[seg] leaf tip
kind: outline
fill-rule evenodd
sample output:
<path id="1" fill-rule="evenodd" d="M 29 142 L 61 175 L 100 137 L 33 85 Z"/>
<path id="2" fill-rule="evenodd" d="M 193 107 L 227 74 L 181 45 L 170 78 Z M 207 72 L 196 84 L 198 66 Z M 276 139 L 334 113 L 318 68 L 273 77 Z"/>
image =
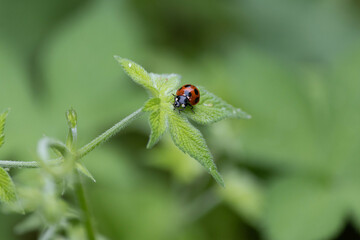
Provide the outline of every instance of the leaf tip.
<path id="1" fill-rule="evenodd" d="M 114 59 L 120 62 L 122 58 L 120 56 L 116 55 L 112 56 L 114 57 Z"/>
<path id="2" fill-rule="evenodd" d="M 120 64 L 121 64 L 123 68 L 130 67 L 131 67 L 131 66 L 133 62 L 131 60 L 121 57 L 117 55 L 114 55 L 114 59 Z"/>
<path id="3" fill-rule="evenodd" d="M 233 113 L 239 117 L 240 118 L 247 119 L 251 119 L 252 117 L 251 115 L 243 111 L 239 108 L 234 110 L 233 109 Z"/>
<path id="4" fill-rule="evenodd" d="M 160 138 L 160 137 L 153 139 L 155 138 L 151 135 L 148 142 L 146 147 L 147 149 L 151 149 L 159 142 Z"/>
<path id="5" fill-rule="evenodd" d="M 9 108 L 6 109 L 2 112 L 0 114 L 4 117 L 6 118 L 11 109 Z"/>
<path id="6" fill-rule="evenodd" d="M 211 172 L 211 174 L 216 181 L 221 187 L 225 188 L 225 183 L 222 177 L 218 171 L 216 169 L 215 172 Z"/>
<path id="7" fill-rule="evenodd" d="M 148 141 L 146 148 L 149 149 L 151 149 L 152 148 L 154 144 L 151 143 L 149 139 L 149 143 Z"/>
<path id="8" fill-rule="evenodd" d="M 221 187 L 225 188 L 225 183 L 221 175 L 215 166 L 211 166 L 208 170 L 211 175 Z"/>

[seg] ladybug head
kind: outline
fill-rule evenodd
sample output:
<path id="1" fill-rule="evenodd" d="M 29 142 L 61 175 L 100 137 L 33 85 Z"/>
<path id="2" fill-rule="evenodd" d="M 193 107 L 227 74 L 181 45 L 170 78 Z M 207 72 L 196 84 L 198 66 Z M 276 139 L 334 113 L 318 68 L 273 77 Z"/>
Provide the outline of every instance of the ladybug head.
<path id="1" fill-rule="evenodd" d="M 187 97 L 185 96 L 179 95 L 181 96 L 175 96 L 174 99 L 174 104 L 173 104 L 175 108 L 181 108 L 179 107 L 185 108 L 188 104 L 189 106 L 189 101 Z"/>

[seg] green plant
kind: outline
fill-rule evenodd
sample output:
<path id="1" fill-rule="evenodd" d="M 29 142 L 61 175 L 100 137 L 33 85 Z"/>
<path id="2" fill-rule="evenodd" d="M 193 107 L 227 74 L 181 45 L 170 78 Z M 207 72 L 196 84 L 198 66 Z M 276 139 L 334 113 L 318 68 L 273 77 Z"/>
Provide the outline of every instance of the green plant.
<path id="1" fill-rule="evenodd" d="M 10 204 L 10 208 L 19 211 L 34 212 L 16 229 L 21 232 L 36 228 L 44 229 L 40 239 L 48 239 L 58 235 L 62 231 L 76 239 L 86 235 L 88 239 L 95 239 L 101 237 L 96 233 L 85 195 L 81 174 L 95 180 L 82 161 L 83 157 L 117 133 L 138 117 L 149 111 L 149 120 L 151 132 L 147 148 L 152 148 L 168 129 L 174 143 L 179 149 L 199 162 L 213 177 L 223 187 L 224 181 L 219 173 L 204 139 L 199 131 L 189 122 L 188 118 L 200 124 L 207 124 L 216 122 L 226 118 L 251 118 L 248 114 L 232 106 L 213 94 L 200 87 L 201 97 L 200 101 L 194 108 L 194 112 L 187 109 L 180 114 L 172 109 L 173 98 L 172 94 L 180 84 L 180 76 L 176 74 L 159 74 L 149 73 L 136 63 L 126 59 L 115 56 L 115 58 L 121 65 L 127 74 L 137 83 L 144 87 L 150 94 L 150 99 L 140 108 L 79 149 L 77 143 L 77 114 L 73 108 L 65 112 L 68 125 L 68 134 L 65 143 L 48 137 L 42 138 L 38 144 L 38 160 L 33 162 L 10 161 L 0 160 L 0 200 Z M 16 189 L 5 168 L 38 168 L 39 176 L 37 180 L 38 188 L 31 190 L 31 196 L 27 196 L 26 190 Z M 60 196 L 69 189 L 73 189 L 81 211 L 71 206 Z M 0 116 L 0 147 L 4 142 L 4 126 L 8 111 L 4 111 Z M 69 227 L 69 222 L 73 221 L 80 223 Z M 17 197 L 15 192 L 19 192 L 21 196 Z"/>

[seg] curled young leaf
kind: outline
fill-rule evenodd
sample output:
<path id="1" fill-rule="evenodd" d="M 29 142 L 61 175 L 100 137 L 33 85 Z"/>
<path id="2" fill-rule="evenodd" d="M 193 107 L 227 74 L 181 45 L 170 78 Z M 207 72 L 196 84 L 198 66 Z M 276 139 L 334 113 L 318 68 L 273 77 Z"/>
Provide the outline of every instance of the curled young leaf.
<path id="1" fill-rule="evenodd" d="M 124 70 L 128 75 L 128 76 L 132 78 L 134 82 L 135 82 L 149 90 L 153 96 L 158 96 L 158 90 L 156 89 L 152 79 L 148 72 L 142 67 L 136 63 L 132 61 L 118 56 L 114 56 L 115 59 L 120 63 Z"/>
<path id="2" fill-rule="evenodd" d="M 4 112 L 0 114 L 0 148 L 4 143 L 4 137 L 5 139 L 4 133 L 4 129 L 7 115 L 8 115 L 9 110 L 5 110 Z"/>
<path id="3" fill-rule="evenodd" d="M 198 161 L 201 165 L 205 167 L 206 169 L 214 178 L 221 186 L 224 186 L 224 182 L 213 160 L 213 158 L 200 131 L 191 125 L 189 121 L 184 117 L 173 111 L 169 113 L 168 119 L 169 125 L 169 130 L 172 138 L 175 144 L 179 149 L 193 158 Z"/>
<path id="4" fill-rule="evenodd" d="M 65 114 L 67 120 L 69 131 L 68 130 L 68 135 L 66 141 L 66 145 L 69 149 L 73 149 L 75 147 L 77 140 L 77 115 L 76 111 L 72 108 L 68 110 L 67 110 Z"/>
<path id="5" fill-rule="evenodd" d="M 77 124 L 77 115 L 76 111 L 72 108 L 68 110 L 67 110 L 65 114 L 65 115 L 69 128 L 76 128 Z"/>
<path id="6" fill-rule="evenodd" d="M 2 168 L 0 168 L 0 200 L 6 203 L 12 203 L 16 201 L 15 185 L 14 184 L 11 178 L 7 172 Z"/>
<path id="7" fill-rule="evenodd" d="M 216 122 L 226 118 L 243 118 L 248 119 L 252 117 L 240 109 L 233 106 L 227 103 L 223 100 L 215 95 L 205 90 L 204 88 L 200 87 L 200 92 L 201 94 L 200 101 L 194 108 L 194 113 L 188 109 L 186 111 L 186 115 L 196 122 L 202 124 L 207 124 Z"/>

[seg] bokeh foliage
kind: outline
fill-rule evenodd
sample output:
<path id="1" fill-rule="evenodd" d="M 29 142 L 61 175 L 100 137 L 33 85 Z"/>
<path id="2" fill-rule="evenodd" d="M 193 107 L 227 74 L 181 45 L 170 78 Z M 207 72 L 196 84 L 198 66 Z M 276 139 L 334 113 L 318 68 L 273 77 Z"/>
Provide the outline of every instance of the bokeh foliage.
<path id="1" fill-rule="evenodd" d="M 360 101 L 360 5 L 354 0 L 314 1 L 259 0 L 229 1 L 164 1 L 118 1 L 18 1 L 0 0 L 0 110 L 11 108 L 5 131 L 7 141 L 0 150 L 1 159 L 34 160 L 37 142 L 44 134 L 65 140 L 66 126 L 63 113 L 70 107 L 77 109 L 80 146 L 142 105 L 146 98 L 141 88 L 131 83 L 112 58 L 114 54 L 132 59 L 153 72 L 181 73 L 182 81 L 205 87 L 235 106 L 240 106 L 254 117 L 249 121 L 226 120 L 201 129 L 227 186 L 226 190 L 218 188 L 198 164 L 175 148 L 167 134 L 152 150 L 145 149 L 150 131 L 146 119 L 139 119 L 120 135 L 86 157 L 84 161 L 96 179 L 96 183 L 88 182 L 87 190 L 96 223 L 101 233 L 111 239 L 262 239 L 279 240 L 334 239 L 346 236 L 345 227 L 351 225 L 360 232 L 360 113 L 357 108 Z M 22 216 L 10 214 L 0 214 L 0 232 L 3 239 L 34 239 L 37 234 L 17 235 L 12 231 Z M 32 184 L 28 179 L 36 177 L 37 170 L 12 171 L 15 184 Z"/>

